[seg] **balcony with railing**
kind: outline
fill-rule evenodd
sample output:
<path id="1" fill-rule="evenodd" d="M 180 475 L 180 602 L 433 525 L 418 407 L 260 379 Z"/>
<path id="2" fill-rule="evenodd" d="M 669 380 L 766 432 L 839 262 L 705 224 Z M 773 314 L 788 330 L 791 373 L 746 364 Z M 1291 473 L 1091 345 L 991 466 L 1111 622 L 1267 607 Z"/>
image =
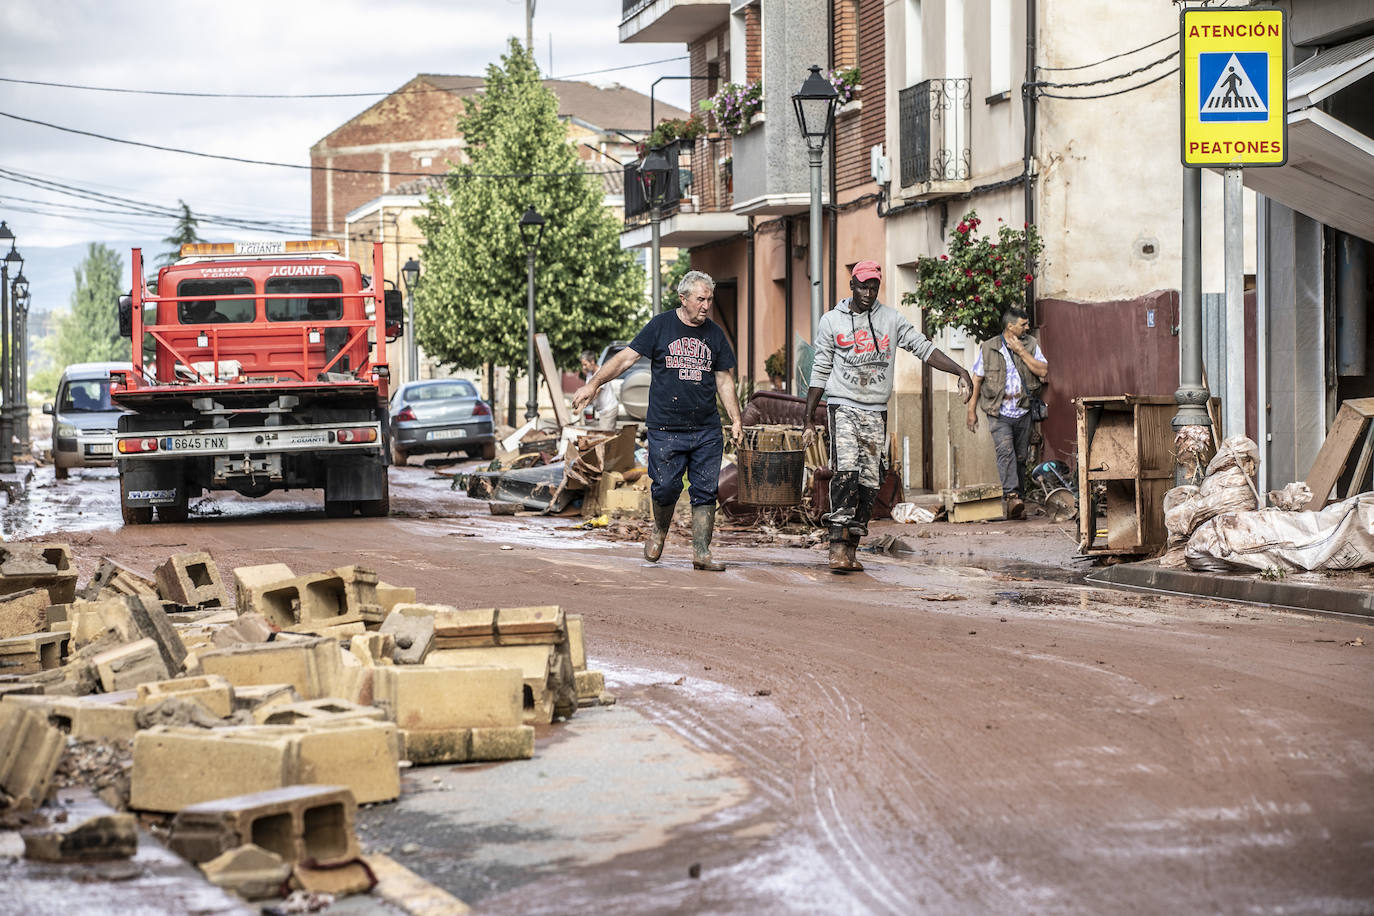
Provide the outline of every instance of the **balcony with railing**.
<path id="1" fill-rule="evenodd" d="M 688 43 L 711 31 L 724 26 L 728 20 L 731 6 L 729 0 L 622 0 L 622 19 L 619 29 L 619 42 Z"/>
<path id="2" fill-rule="evenodd" d="M 971 107 L 971 78 L 964 77 L 930 79 L 899 91 L 900 163 L 901 196 L 906 199 L 918 199 L 968 191 L 971 186 L 972 170 L 969 126 Z"/>
<path id="3" fill-rule="evenodd" d="M 691 142 L 675 141 L 663 149 L 670 166 L 660 224 L 660 244 L 666 247 L 689 248 L 747 231 L 747 218 L 730 212 L 733 201 L 733 167 L 731 143 L 728 139 L 702 139 Z M 622 248 L 646 247 L 651 244 L 650 207 L 636 162 L 626 164 L 624 179 L 624 226 L 621 236 Z"/>

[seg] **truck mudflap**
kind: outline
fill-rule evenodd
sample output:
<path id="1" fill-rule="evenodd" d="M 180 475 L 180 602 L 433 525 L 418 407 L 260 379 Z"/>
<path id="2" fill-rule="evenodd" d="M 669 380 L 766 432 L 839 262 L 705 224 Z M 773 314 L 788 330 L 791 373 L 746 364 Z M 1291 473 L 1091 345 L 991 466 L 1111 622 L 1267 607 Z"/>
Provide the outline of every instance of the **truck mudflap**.
<path id="1" fill-rule="evenodd" d="M 317 452 L 381 452 L 385 443 L 381 422 L 342 426 L 336 423 L 286 427 L 278 426 L 228 429 L 119 432 L 116 436 L 116 452 L 121 458 L 136 455 L 141 461 L 177 460 L 187 457 L 237 455 L 304 451 Z"/>
<path id="2" fill-rule="evenodd" d="M 138 460 L 123 461 L 120 473 L 120 489 L 121 513 L 126 524 L 145 524 L 152 521 L 154 509 L 163 521 L 185 521 L 188 512 L 189 492 L 181 464 Z"/>

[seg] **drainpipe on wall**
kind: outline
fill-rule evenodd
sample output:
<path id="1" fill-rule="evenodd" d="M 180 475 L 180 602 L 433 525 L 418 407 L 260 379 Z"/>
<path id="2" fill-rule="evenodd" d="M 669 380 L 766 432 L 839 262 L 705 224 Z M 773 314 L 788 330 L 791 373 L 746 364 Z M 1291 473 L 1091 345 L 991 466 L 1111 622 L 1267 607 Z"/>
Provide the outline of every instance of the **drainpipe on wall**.
<path id="1" fill-rule="evenodd" d="M 795 395 L 794 386 L 795 365 L 793 342 L 794 333 L 793 320 L 793 269 L 792 265 L 793 229 L 791 216 L 785 216 L 784 221 L 784 253 L 785 261 L 784 294 L 784 327 L 787 376 L 787 392 Z"/>
<path id="2" fill-rule="evenodd" d="M 746 232 L 746 262 L 747 341 L 748 345 L 747 380 L 753 386 L 755 378 L 756 354 L 755 325 L 755 241 L 754 218 L 751 214 L 748 218 L 748 228 Z"/>
<path id="3" fill-rule="evenodd" d="M 1037 78 L 1036 65 L 1037 0 L 1026 0 L 1026 72 L 1022 90 L 1023 100 L 1024 140 L 1023 173 L 1025 177 L 1024 194 L 1024 218 L 1026 223 L 1035 224 L 1034 179 L 1033 170 L 1035 151 L 1036 105 L 1034 84 Z M 1035 282 L 1033 278 L 1026 288 L 1025 308 L 1030 318 L 1031 327 L 1036 327 L 1035 303 L 1036 299 Z M 1030 245 L 1027 239 L 1027 261 L 1029 261 Z M 1033 267 L 1028 271 L 1034 279 L 1035 271 Z"/>

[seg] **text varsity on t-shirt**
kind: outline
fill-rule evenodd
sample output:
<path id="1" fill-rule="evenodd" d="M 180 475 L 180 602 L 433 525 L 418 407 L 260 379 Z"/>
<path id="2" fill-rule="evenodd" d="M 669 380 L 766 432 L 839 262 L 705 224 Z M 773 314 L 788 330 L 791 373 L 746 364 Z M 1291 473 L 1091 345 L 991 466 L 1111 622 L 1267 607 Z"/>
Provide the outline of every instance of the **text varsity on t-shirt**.
<path id="1" fill-rule="evenodd" d="M 651 428 L 669 430 L 693 430 L 719 423 L 716 402 L 715 372 L 731 370 L 736 366 L 735 356 L 722 329 L 709 319 L 699 326 L 691 326 L 682 321 L 675 309 L 655 316 L 639 333 L 631 344 L 631 349 L 651 359 L 652 377 L 646 425 Z"/>

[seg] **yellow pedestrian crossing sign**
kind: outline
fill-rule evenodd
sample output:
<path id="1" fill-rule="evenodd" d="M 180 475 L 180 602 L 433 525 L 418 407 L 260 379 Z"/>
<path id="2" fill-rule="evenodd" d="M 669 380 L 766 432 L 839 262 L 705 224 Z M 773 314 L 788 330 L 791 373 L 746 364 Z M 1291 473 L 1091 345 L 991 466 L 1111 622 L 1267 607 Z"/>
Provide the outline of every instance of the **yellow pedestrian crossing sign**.
<path id="1" fill-rule="evenodd" d="M 1283 10 L 1264 8 L 1186 9 L 1180 15 L 1181 65 L 1181 155 L 1184 166 L 1222 168 L 1285 165 L 1287 158 L 1286 79 L 1287 65 L 1286 21 Z"/>

